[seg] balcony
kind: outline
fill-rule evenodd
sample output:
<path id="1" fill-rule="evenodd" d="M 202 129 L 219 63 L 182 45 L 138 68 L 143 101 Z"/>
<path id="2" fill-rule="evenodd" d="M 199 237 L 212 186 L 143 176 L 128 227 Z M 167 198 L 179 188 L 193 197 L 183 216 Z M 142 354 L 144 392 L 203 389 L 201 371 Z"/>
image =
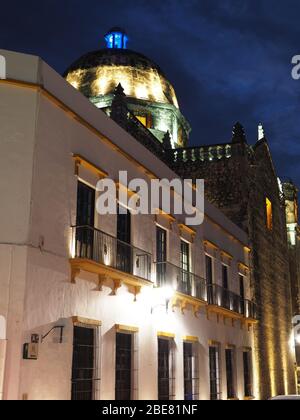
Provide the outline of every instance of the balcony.
<path id="1" fill-rule="evenodd" d="M 162 262 L 160 263 L 156 263 L 156 285 L 159 287 L 171 286 L 176 291 L 185 295 L 193 297 L 200 300 L 207 301 L 207 292 L 206 283 L 205 279 L 203 279 L 172 264 L 167 262 Z"/>
<path id="2" fill-rule="evenodd" d="M 257 316 L 255 303 L 251 301 L 243 299 L 241 296 L 234 293 L 227 289 L 215 284 L 207 285 L 208 306 L 210 306 L 210 310 L 221 314 L 226 316 L 226 312 L 231 314 L 234 313 L 236 318 L 245 318 L 248 322 L 256 320 Z"/>
<path id="3" fill-rule="evenodd" d="M 70 261 L 72 269 L 72 282 L 75 282 L 75 278 L 80 271 L 88 271 L 99 275 L 99 282 L 109 279 L 114 280 L 114 291 L 120 287 L 122 282 L 137 287 L 148 284 L 152 285 L 151 280 L 151 272 L 152 256 L 147 252 L 135 247 L 97 229 L 89 226 L 77 226 L 72 228 L 72 257 Z"/>
<path id="4" fill-rule="evenodd" d="M 207 285 L 206 280 L 192 273 L 185 271 L 178 267 L 167 262 L 156 263 L 156 286 L 161 287 L 171 286 L 176 292 L 175 303 L 179 302 L 184 305 L 194 302 L 194 309 L 198 311 L 201 306 L 206 306 L 209 313 L 213 312 L 228 318 L 244 320 L 248 323 L 256 323 L 256 306 L 253 302 L 244 299 L 240 296 L 222 287 L 215 284 Z"/>

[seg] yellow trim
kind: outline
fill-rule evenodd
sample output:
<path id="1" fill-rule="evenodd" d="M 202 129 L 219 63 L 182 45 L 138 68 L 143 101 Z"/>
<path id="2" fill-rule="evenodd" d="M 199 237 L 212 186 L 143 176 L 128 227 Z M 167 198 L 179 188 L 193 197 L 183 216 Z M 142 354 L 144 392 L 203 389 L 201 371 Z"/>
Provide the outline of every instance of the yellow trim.
<path id="1" fill-rule="evenodd" d="M 154 210 L 158 211 L 158 214 L 156 214 L 167 218 L 169 221 L 174 222 L 176 221 L 176 218 L 173 216 L 169 214 L 162 210 L 162 209 L 159 208 Z"/>
<path id="2" fill-rule="evenodd" d="M 230 259 L 231 260 L 235 259 L 234 258 L 232 255 L 227 252 L 223 250 L 221 250 L 221 255 Z"/>
<path id="3" fill-rule="evenodd" d="M 195 343 L 199 343 L 199 338 L 195 336 L 183 336 L 183 341 L 188 342 Z"/>
<path id="4" fill-rule="evenodd" d="M 252 397 L 244 397 L 244 400 L 247 401 L 255 400 L 255 396 L 250 396 Z"/>
<path id="5" fill-rule="evenodd" d="M 40 85 L 34 83 L 24 82 L 16 80 L 10 79 L 0 79 L 0 84 L 6 84 L 18 87 L 33 89 L 40 93 L 46 97 L 53 103 L 58 107 L 65 111 L 68 115 L 70 117 L 74 119 L 98 137 L 107 145 L 118 152 L 126 158 L 131 162 L 151 179 L 160 179 L 155 174 L 146 167 L 140 163 L 105 136 L 97 129 L 92 125 L 84 120 L 85 119 L 75 112 L 68 106 L 66 105 L 59 99 Z M 248 246 L 213 219 L 207 215 L 205 215 L 205 218 L 225 232 L 230 238 L 233 238 L 242 245 L 244 246 L 245 250 L 250 252 L 251 250 Z"/>
<path id="6" fill-rule="evenodd" d="M 216 250 L 219 250 L 220 249 L 219 246 L 210 241 L 206 239 L 203 240 L 204 245 L 205 245 Z"/>
<path id="7" fill-rule="evenodd" d="M 214 347 L 218 347 L 222 344 L 220 342 L 213 340 L 209 340 L 208 343 L 209 346 Z"/>
<path id="8" fill-rule="evenodd" d="M 89 325 L 98 327 L 102 326 L 102 322 L 100 321 L 86 318 L 77 316 L 73 316 L 72 318 L 73 324 L 78 324 Z"/>
<path id="9" fill-rule="evenodd" d="M 181 230 L 184 230 L 193 236 L 195 236 L 197 232 L 195 231 L 197 230 L 193 229 L 190 227 L 184 224 L 180 224 L 178 225 Z"/>
<path id="10" fill-rule="evenodd" d="M 157 332 L 157 336 L 162 338 L 175 339 L 175 334 L 171 333 L 163 332 Z"/>
<path id="11" fill-rule="evenodd" d="M 71 282 L 74 283 L 76 282 L 76 278 L 82 270 L 90 273 L 97 274 L 105 279 L 112 279 L 115 283 L 115 287 L 114 291 L 121 287 L 122 283 L 131 286 L 133 286 L 137 289 L 142 287 L 140 286 L 153 286 L 152 282 L 141 278 L 118 270 L 104 265 L 100 263 L 97 263 L 91 260 L 77 258 L 79 259 L 70 259 L 71 271 Z M 137 290 L 138 293 L 141 290 Z"/>
<path id="12" fill-rule="evenodd" d="M 128 188 L 119 182 L 115 181 L 115 184 L 118 192 L 121 189 L 125 189 L 129 197 L 131 197 L 135 195 L 139 196 L 139 194 L 138 193 L 128 189 Z"/>
<path id="13" fill-rule="evenodd" d="M 243 270 L 250 271 L 250 267 L 244 263 L 240 262 L 239 261 L 238 266 L 239 270 Z"/>
<path id="14" fill-rule="evenodd" d="M 75 161 L 75 166 L 76 164 L 75 172 L 77 176 L 78 174 L 78 166 L 81 166 L 98 176 L 100 178 L 104 178 L 108 177 L 108 173 L 107 173 L 100 168 L 89 161 L 80 155 L 76 154 L 73 154 L 73 158 Z"/>
<path id="15" fill-rule="evenodd" d="M 226 344 L 225 349 L 228 350 L 235 350 L 236 348 L 236 346 L 231 344 Z"/>
<path id="16" fill-rule="evenodd" d="M 137 333 L 139 332 L 139 328 L 137 327 L 123 325 L 117 324 L 116 323 L 115 328 L 117 332 L 122 332 Z"/>
<path id="17" fill-rule="evenodd" d="M 250 347 L 244 347 L 242 348 L 243 352 L 252 352 L 252 348 Z"/>

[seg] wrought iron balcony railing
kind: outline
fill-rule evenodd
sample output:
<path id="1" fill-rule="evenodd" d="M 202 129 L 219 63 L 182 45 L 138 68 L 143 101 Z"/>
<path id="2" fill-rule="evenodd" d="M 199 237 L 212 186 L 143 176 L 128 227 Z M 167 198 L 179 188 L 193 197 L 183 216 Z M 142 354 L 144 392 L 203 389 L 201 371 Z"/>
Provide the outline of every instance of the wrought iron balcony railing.
<path id="1" fill-rule="evenodd" d="M 116 238 L 90 226 L 77 226 L 72 228 L 73 230 L 73 241 L 72 258 L 88 259 L 104 265 L 149 281 L 151 280 L 151 273 L 152 257 L 150 253 L 135 247 L 130 244 L 121 241 Z"/>
<path id="2" fill-rule="evenodd" d="M 225 309 L 235 312 L 242 315 L 247 318 L 252 319 L 256 319 L 256 306 L 254 302 L 247 300 L 243 299 L 240 295 L 236 294 L 227 289 L 215 284 L 207 285 L 208 304 L 218 306 Z"/>
<path id="3" fill-rule="evenodd" d="M 186 295 L 205 301 L 207 301 L 207 293 L 206 280 L 194 274 L 184 270 L 170 263 L 166 262 L 156 262 L 156 282 L 157 286 L 161 287 L 166 286 L 170 286 L 179 292 Z"/>

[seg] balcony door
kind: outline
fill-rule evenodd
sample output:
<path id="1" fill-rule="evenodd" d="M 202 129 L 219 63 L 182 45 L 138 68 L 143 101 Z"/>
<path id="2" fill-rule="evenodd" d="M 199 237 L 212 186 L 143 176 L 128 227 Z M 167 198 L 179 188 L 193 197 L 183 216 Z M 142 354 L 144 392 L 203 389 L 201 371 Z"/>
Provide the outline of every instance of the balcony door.
<path id="1" fill-rule="evenodd" d="M 180 257 L 181 265 L 181 283 L 179 289 L 182 293 L 189 295 L 191 294 L 191 285 L 190 264 L 190 244 L 184 241 L 181 241 L 181 253 Z"/>
<path id="2" fill-rule="evenodd" d="M 160 287 L 164 286 L 166 283 L 166 272 L 167 250 L 167 231 L 159 227 L 157 227 L 156 234 L 156 251 L 157 273 L 157 286 Z"/>
<path id="3" fill-rule="evenodd" d="M 84 258 L 93 259 L 94 233 L 95 211 L 95 190 L 84 183 L 79 181 L 77 191 L 77 206 L 76 227 L 77 225 L 76 234 L 76 253 L 78 258 Z"/>
<path id="4" fill-rule="evenodd" d="M 222 302 L 222 306 L 228 309 L 231 309 L 230 302 L 229 286 L 228 271 L 228 266 L 224 265 L 222 265 L 222 289 L 221 294 Z"/>
<path id="5" fill-rule="evenodd" d="M 245 291 L 244 278 L 241 274 L 239 277 L 240 284 L 240 288 L 241 306 L 241 312 L 244 316 L 245 312 Z"/>
<path id="6" fill-rule="evenodd" d="M 206 269 L 206 281 L 208 289 L 208 302 L 209 304 L 213 304 L 214 302 L 213 283 L 213 261 L 211 257 L 207 255 L 206 255 L 205 259 Z"/>
<path id="7" fill-rule="evenodd" d="M 129 210 L 123 207 L 119 206 L 118 210 L 117 221 L 117 268 L 122 271 L 128 273 L 132 273 L 132 263 L 133 255 L 132 257 L 131 238 L 131 214 Z"/>

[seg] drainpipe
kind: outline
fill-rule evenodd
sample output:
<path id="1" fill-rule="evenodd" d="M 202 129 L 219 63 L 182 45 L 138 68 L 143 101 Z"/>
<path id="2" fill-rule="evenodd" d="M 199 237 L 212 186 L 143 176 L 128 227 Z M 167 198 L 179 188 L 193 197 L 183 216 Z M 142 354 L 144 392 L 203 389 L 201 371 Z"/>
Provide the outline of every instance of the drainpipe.
<path id="1" fill-rule="evenodd" d="M 3 396 L 4 378 L 5 367 L 6 353 L 7 341 L 8 340 L 0 339 L 0 400 L 3 400 Z"/>

